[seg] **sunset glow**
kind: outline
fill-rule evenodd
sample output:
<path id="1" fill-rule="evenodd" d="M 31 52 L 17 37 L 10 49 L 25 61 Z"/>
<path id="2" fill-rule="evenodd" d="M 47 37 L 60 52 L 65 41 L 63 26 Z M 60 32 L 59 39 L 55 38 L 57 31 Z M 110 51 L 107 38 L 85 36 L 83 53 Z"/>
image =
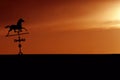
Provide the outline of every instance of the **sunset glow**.
<path id="1" fill-rule="evenodd" d="M 11 54 L 16 54 L 18 50 L 17 44 L 12 41 L 17 38 L 15 37 L 5 37 L 9 29 L 5 29 L 5 26 L 8 25 L 16 24 L 19 18 L 23 18 L 25 21 L 22 26 L 23 26 L 29 30 L 30 34 L 28 35 L 23 35 L 22 37 L 27 39 L 27 41 L 22 43 L 23 45 L 23 52 L 26 54 L 52 54 L 50 53 L 57 54 L 75 54 L 73 53 L 81 54 L 79 53 L 88 54 L 96 54 L 100 53 L 103 54 L 108 53 L 106 54 L 116 53 L 120 53 L 120 0 L 21 0 L 11 0 L 13 1 L 7 0 L 0 0 L 0 30 L 0 53 Z M 10 34 L 14 34 L 13 30 Z"/>
<path id="2" fill-rule="evenodd" d="M 109 16 L 107 18 L 112 21 L 110 25 L 108 26 L 113 27 L 120 28 L 120 3 L 117 3 L 113 5 L 107 10 L 106 15 L 107 16 Z M 113 24 L 112 25 L 112 23 L 113 23 Z"/>
<path id="3" fill-rule="evenodd" d="M 120 4 L 117 4 L 114 6 L 113 7 L 111 10 L 111 12 L 114 14 L 110 16 L 112 17 L 111 18 L 114 20 L 120 20 Z"/>

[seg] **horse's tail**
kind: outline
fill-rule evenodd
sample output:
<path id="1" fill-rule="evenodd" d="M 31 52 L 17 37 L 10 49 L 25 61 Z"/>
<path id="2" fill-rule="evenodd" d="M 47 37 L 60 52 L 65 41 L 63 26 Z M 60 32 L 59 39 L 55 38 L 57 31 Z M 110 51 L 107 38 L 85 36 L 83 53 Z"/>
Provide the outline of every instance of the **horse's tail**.
<path id="1" fill-rule="evenodd" d="M 8 25 L 6 26 L 5 27 L 5 28 L 9 28 L 11 26 Z"/>

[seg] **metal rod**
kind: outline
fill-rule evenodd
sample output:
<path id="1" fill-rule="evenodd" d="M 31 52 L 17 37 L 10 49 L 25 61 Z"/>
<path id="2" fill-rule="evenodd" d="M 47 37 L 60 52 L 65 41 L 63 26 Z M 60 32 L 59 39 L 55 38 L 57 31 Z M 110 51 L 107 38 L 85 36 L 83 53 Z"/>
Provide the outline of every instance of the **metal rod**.
<path id="1" fill-rule="evenodd" d="M 17 36 L 19 34 L 13 34 L 12 35 L 8 35 L 5 37 Z M 30 34 L 28 33 L 20 33 L 19 35 Z"/>
<path id="2" fill-rule="evenodd" d="M 22 47 L 21 42 L 20 32 L 18 30 L 18 40 L 19 44 L 18 45 L 19 49 L 19 53 L 17 54 L 22 55 L 23 55 L 22 51 Z"/>
<path id="3" fill-rule="evenodd" d="M 11 35 L 6 36 L 6 37 L 13 36 L 17 36 L 19 38 L 15 39 L 14 38 L 14 42 L 18 42 L 18 46 L 19 50 L 18 55 L 23 55 L 22 48 L 22 44 L 20 43 L 25 41 L 25 38 L 21 38 L 21 35 L 28 34 L 30 33 L 26 32 L 28 33 L 20 33 L 19 29 L 17 32 L 17 34 Z"/>

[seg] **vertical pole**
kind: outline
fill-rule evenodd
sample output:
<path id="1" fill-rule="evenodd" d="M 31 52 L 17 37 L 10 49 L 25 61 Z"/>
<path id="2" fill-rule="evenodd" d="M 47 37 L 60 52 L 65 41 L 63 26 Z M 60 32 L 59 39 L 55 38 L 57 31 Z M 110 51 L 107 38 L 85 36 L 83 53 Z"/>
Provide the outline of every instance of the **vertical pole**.
<path id="1" fill-rule="evenodd" d="M 20 35 L 20 31 L 18 31 L 18 40 L 19 44 L 18 45 L 19 49 L 19 53 L 17 54 L 22 55 L 23 55 L 22 50 L 21 39 Z"/>

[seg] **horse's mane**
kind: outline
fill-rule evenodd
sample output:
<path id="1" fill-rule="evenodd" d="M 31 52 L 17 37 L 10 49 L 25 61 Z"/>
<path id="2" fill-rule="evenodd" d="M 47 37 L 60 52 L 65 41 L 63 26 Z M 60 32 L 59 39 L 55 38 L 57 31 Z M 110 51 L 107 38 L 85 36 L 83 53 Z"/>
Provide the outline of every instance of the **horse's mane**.
<path id="1" fill-rule="evenodd" d="M 23 22 L 25 21 L 21 18 L 20 18 L 17 23 L 17 25 L 21 25 L 22 21 Z"/>

